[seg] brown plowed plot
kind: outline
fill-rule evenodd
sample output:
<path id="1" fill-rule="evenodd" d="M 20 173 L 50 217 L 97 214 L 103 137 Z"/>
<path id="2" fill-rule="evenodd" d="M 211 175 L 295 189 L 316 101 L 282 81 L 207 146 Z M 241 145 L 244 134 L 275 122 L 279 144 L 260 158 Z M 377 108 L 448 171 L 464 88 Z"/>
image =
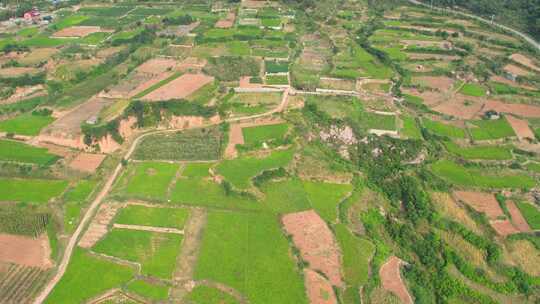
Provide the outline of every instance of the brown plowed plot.
<path id="1" fill-rule="evenodd" d="M 135 72 L 105 93 L 105 92 L 101 95 L 111 98 L 131 98 L 156 84 L 163 80 L 164 80 L 171 76 L 173 72 L 164 72 L 158 75 L 151 74 L 147 73 L 141 73 Z"/>
<path id="2" fill-rule="evenodd" d="M 408 53 L 408 58 L 412 60 L 436 60 L 451 61 L 456 60 L 460 58 L 459 56 L 443 55 L 437 54 L 433 54 L 413 53 Z"/>
<path id="3" fill-rule="evenodd" d="M 446 41 L 439 41 L 419 40 L 401 40 L 400 43 L 406 46 L 427 47 L 433 47 L 444 48 L 449 49 L 450 48 L 452 44 Z"/>
<path id="4" fill-rule="evenodd" d="M 523 140 L 527 138 L 532 139 L 536 138 L 533 132 L 530 128 L 527 121 L 526 120 L 522 120 L 509 115 L 505 117 L 507 118 L 507 120 L 520 140 Z"/>
<path id="5" fill-rule="evenodd" d="M 382 285 L 384 289 L 396 295 L 400 299 L 402 303 L 408 304 L 412 304 L 413 301 L 401 277 L 400 268 L 402 261 L 398 258 L 392 255 L 386 263 L 381 266 L 379 273 L 381 280 Z"/>
<path id="6" fill-rule="evenodd" d="M 326 279 L 316 272 L 312 270 L 308 269 L 304 269 L 304 275 L 306 290 L 308 295 L 309 303 L 312 304 L 337 304 L 337 302 L 332 286 Z"/>
<path id="7" fill-rule="evenodd" d="M 41 63 L 41 62 L 49 60 L 52 56 L 58 52 L 59 52 L 59 50 L 54 48 L 36 48 L 38 49 L 34 49 L 29 53 L 28 53 L 23 57 L 18 60 L 21 64 L 26 65 L 33 65 Z"/>
<path id="8" fill-rule="evenodd" d="M 2 100 L 0 100 L 0 104 L 6 104 L 15 103 L 27 98 L 46 95 L 46 91 L 44 89 L 43 85 L 38 85 L 34 86 L 22 87 L 17 87 L 14 94 L 13 94 L 6 99 Z"/>
<path id="9" fill-rule="evenodd" d="M 50 250 L 48 238 L 46 234 L 41 235 L 39 238 L 34 238 L 23 236 L 2 233 L 0 236 L 0 262 L 5 262 L 34 267 L 38 267 L 45 269 L 52 267 L 53 263 L 50 259 Z"/>
<path id="10" fill-rule="evenodd" d="M 207 60 L 205 59 L 194 57 L 188 57 L 185 59 L 178 65 L 177 70 L 181 71 L 194 70 L 200 70 L 205 67 L 206 63 L 207 65 Z"/>
<path id="11" fill-rule="evenodd" d="M 515 227 L 521 232 L 529 232 L 532 230 L 531 229 L 527 222 L 513 201 L 506 201 L 507 208 L 510 215 L 512 219 L 512 221 Z"/>
<path id="12" fill-rule="evenodd" d="M 25 74 L 35 74 L 39 72 L 39 69 L 30 67 L 11 67 L 7 68 L 4 68 L 0 69 L 0 77 L 5 77 L 5 78 L 21 76 Z"/>
<path id="13" fill-rule="evenodd" d="M 494 220 L 489 222 L 491 223 L 490 224 L 497 233 L 498 234 L 504 237 L 513 234 L 521 232 L 508 220 Z"/>
<path id="14" fill-rule="evenodd" d="M 53 34 L 53 37 L 85 37 L 91 34 L 99 32 L 103 32 L 103 30 L 98 26 L 72 26 L 74 27 L 69 27 L 61 30 Z"/>
<path id="15" fill-rule="evenodd" d="M 173 69 L 179 64 L 176 60 L 167 58 L 155 58 L 145 62 L 136 69 L 137 72 L 152 74 L 160 74 Z"/>
<path id="16" fill-rule="evenodd" d="M 350 91 L 354 91 L 356 88 L 356 83 L 353 81 L 344 79 L 330 78 L 321 78 L 319 83 L 319 87 L 324 89 L 343 90 Z"/>
<path id="17" fill-rule="evenodd" d="M 521 54 L 515 53 L 510 56 L 511 59 L 529 68 L 537 71 L 540 72 L 540 68 L 536 65 L 534 61 L 527 57 Z"/>
<path id="18" fill-rule="evenodd" d="M 536 118 L 540 118 L 540 107 L 538 106 L 526 104 L 512 104 L 504 103 L 500 101 L 492 100 L 488 100 L 483 108 L 486 110 L 493 110 L 504 113 L 512 114 L 525 117 Z"/>
<path id="19" fill-rule="evenodd" d="M 430 88 L 437 89 L 443 92 L 450 90 L 452 87 L 454 82 L 451 78 L 439 76 L 423 76 L 419 77 L 414 77 L 413 79 L 413 83 L 418 84 L 429 87 Z"/>
<path id="20" fill-rule="evenodd" d="M 145 96 L 143 99 L 149 101 L 159 101 L 175 99 L 181 99 L 186 97 L 190 95 L 205 85 L 213 81 L 214 79 L 213 77 L 202 74 L 184 74 L 178 78 L 159 88 Z"/>
<path id="21" fill-rule="evenodd" d="M 233 26 L 236 17 L 234 12 L 229 12 L 227 17 L 226 19 L 222 19 L 216 22 L 215 27 L 218 28 L 229 28 Z"/>
<path id="22" fill-rule="evenodd" d="M 116 214 L 119 209 L 121 208 L 121 204 L 114 204 L 106 203 L 101 205 L 95 217 L 79 242 L 79 246 L 85 248 L 90 248 L 100 239 L 107 234 L 108 230 L 108 226 Z"/>
<path id="23" fill-rule="evenodd" d="M 518 66 L 511 64 L 507 64 L 503 69 L 507 72 L 515 75 L 522 76 L 527 76 L 531 74 L 530 72 Z"/>
<path id="24" fill-rule="evenodd" d="M 335 286 L 342 286 L 341 274 L 340 255 L 339 248 L 330 229 L 317 213 L 312 210 L 300 212 L 288 214 L 282 217 L 282 221 L 286 231 L 291 235 L 295 245 L 299 250 L 303 259 L 309 263 L 311 269 L 322 272 L 328 279 L 331 284 Z"/>
<path id="25" fill-rule="evenodd" d="M 483 102 L 475 98 L 458 94 L 457 94 L 452 98 L 450 98 L 431 108 L 438 112 L 444 114 L 456 117 L 462 119 L 471 119 L 478 115 L 483 108 L 484 104 Z"/>
<path id="26" fill-rule="evenodd" d="M 500 217 L 504 217 L 504 214 L 493 194 L 489 193 L 478 192 L 460 191 L 455 191 L 454 194 L 457 199 L 467 204 L 477 211 L 480 212 L 485 213 L 489 219 L 494 220 Z"/>
<path id="27" fill-rule="evenodd" d="M 250 81 L 251 77 L 247 76 L 245 76 L 240 78 L 239 85 L 240 88 L 261 88 L 263 84 L 259 83 L 251 83 Z"/>
<path id="28" fill-rule="evenodd" d="M 42 134 L 47 134 L 71 139 L 78 138 L 81 134 L 81 124 L 90 118 L 98 115 L 101 109 L 113 103 L 113 100 L 96 97 L 93 97 L 64 115 L 55 121 L 43 130 Z"/>
<path id="29" fill-rule="evenodd" d="M 91 173 L 95 172 L 107 155 L 103 154 L 81 153 L 73 159 L 69 165 L 71 168 L 79 171 Z"/>

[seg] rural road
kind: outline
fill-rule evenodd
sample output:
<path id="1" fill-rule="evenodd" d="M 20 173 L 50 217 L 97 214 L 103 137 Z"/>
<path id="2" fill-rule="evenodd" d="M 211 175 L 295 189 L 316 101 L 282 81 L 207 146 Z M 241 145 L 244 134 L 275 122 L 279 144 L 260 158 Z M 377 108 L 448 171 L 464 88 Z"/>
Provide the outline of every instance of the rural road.
<path id="1" fill-rule="evenodd" d="M 34 301 L 34 304 L 42 304 L 53 289 L 63 276 L 66 270 L 72 255 L 74 249 L 82 232 L 92 218 L 99 206 L 110 190 L 121 171 L 123 167 L 122 163 L 119 163 L 116 167 L 113 173 L 109 178 L 99 193 L 91 204 L 88 210 L 83 217 L 77 228 L 71 237 L 65 250 L 58 268 L 58 270 L 55 275 L 51 280 L 39 294 Z M 284 90 L 284 95 L 280 104 L 274 109 L 265 113 L 250 116 L 224 120 L 224 122 L 236 122 L 244 120 L 248 120 L 270 115 L 284 110 L 287 105 L 289 92 L 289 88 Z M 128 160 L 131 156 L 139 142 L 145 137 L 149 135 L 158 133 L 179 131 L 185 129 L 169 129 L 165 130 L 157 130 L 145 133 L 136 138 L 126 153 L 124 159 Z M 214 124 L 222 123 L 222 121 L 219 122 Z"/>
<path id="2" fill-rule="evenodd" d="M 490 21 L 481 17 L 471 14 L 451 9 L 438 7 L 436 6 L 431 7 L 431 6 L 425 3 L 415 0 L 407 0 L 411 3 L 422 6 L 439 10 L 445 10 L 464 16 L 478 20 L 485 23 L 495 25 L 495 26 L 510 32 L 519 36 L 533 46 L 540 52 L 540 43 L 535 40 L 529 36 L 525 34 L 507 26 L 494 22 L 493 23 Z"/>

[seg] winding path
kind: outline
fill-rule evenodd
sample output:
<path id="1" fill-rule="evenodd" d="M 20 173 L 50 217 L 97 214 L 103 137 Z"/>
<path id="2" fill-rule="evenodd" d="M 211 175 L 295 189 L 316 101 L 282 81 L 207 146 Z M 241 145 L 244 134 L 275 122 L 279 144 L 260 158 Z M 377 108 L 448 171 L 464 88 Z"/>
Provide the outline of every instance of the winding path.
<path id="1" fill-rule="evenodd" d="M 443 8 L 434 6 L 433 7 L 425 3 L 415 0 L 407 0 L 411 3 L 422 6 L 434 9 L 441 10 L 445 10 L 460 15 L 475 19 L 482 22 L 487 24 L 491 24 L 502 29 L 510 32 L 519 36 L 533 46 L 540 52 L 540 43 L 535 40 L 526 34 L 504 25 L 494 22 L 492 22 L 479 16 L 459 11 L 447 8 Z"/>
<path id="2" fill-rule="evenodd" d="M 99 193 L 94 200 L 81 220 L 77 228 L 69 240 L 63 255 L 57 271 L 55 275 L 39 294 L 33 302 L 35 304 L 40 304 L 44 302 L 47 297 L 64 275 L 72 255 L 74 249 L 84 229 L 93 217 L 97 209 L 110 190 L 113 184 L 122 170 L 123 166 L 120 162 L 114 170 Z M 255 115 L 224 120 L 224 122 L 237 122 L 245 120 L 249 120 L 274 114 L 285 110 L 288 102 L 289 88 L 287 88 L 284 92 L 281 103 L 274 109 L 265 113 Z M 156 130 L 141 134 L 135 139 L 126 153 L 123 159 L 129 160 L 139 142 L 144 138 L 152 134 L 178 131 L 183 129 L 168 129 L 166 130 Z M 213 125 L 221 123 L 221 121 L 208 125 Z"/>

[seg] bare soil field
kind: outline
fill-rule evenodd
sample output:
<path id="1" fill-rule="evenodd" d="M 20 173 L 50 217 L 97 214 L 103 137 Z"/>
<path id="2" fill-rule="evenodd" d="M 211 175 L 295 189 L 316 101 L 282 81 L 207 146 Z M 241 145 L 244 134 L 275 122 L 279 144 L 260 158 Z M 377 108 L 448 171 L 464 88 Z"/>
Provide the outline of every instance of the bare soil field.
<path id="1" fill-rule="evenodd" d="M 0 104 L 9 104 L 18 102 L 24 99 L 33 97 L 46 95 L 47 93 L 44 89 L 43 85 L 39 85 L 26 87 L 17 87 L 14 94 L 12 94 L 9 98 L 2 100 L 0 100 Z"/>
<path id="2" fill-rule="evenodd" d="M 445 49 L 450 49 L 452 45 L 450 42 L 444 41 L 436 41 L 416 40 L 401 40 L 400 43 L 408 47 L 410 46 L 423 47 L 433 47 Z"/>
<path id="3" fill-rule="evenodd" d="M 519 140 L 522 141 L 526 139 L 526 138 L 530 139 L 534 139 L 535 137 L 534 133 L 533 132 L 530 128 L 527 121 L 516 118 L 513 116 L 507 115 L 506 118 L 509 123 L 518 137 Z"/>
<path id="4" fill-rule="evenodd" d="M 18 60 L 21 64 L 26 65 L 33 65 L 38 64 L 41 62 L 49 60 L 52 56 L 58 52 L 60 50 L 53 48 L 36 48 L 38 49 L 34 49 L 29 53 L 28 53 L 23 57 Z"/>
<path id="5" fill-rule="evenodd" d="M 240 88 L 261 88 L 263 85 L 260 83 L 250 83 L 251 76 L 245 76 L 240 78 L 239 85 Z"/>
<path id="6" fill-rule="evenodd" d="M 158 83 L 161 81 L 166 79 L 171 76 L 174 72 L 164 72 L 159 74 L 139 73 L 135 72 L 135 73 L 121 81 L 120 83 L 112 88 L 107 92 L 100 93 L 100 96 L 108 98 L 131 98 Z"/>
<path id="7" fill-rule="evenodd" d="M 530 232 L 531 230 L 527 222 L 513 201 L 506 201 L 506 204 L 509 212 L 512 218 L 512 222 L 515 227 L 521 232 Z"/>
<path id="8" fill-rule="evenodd" d="M 63 38 L 61 37 L 85 37 L 91 34 L 99 32 L 107 32 L 103 30 L 98 26 L 72 26 L 74 27 L 70 27 L 66 28 L 54 33 L 53 37 Z"/>
<path id="9" fill-rule="evenodd" d="M 412 304 L 414 303 L 411 296 L 408 291 L 401 277 L 400 271 L 400 267 L 403 262 L 398 258 L 393 256 L 388 259 L 386 263 L 381 266 L 379 273 L 381 280 L 382 285 L 384 289 L 396 295 L 400 299 L 402 303 L 408 304 Z"/>
<path id="10" fill-rule="evenodd" d="M 534 118 L 540 118 L 540 106 L 531 105 L 527 104 L 514 104 L 504 103 L 500 101 L 494 100 L 488 100 L 484 106 L 484 110 L 493 110 L 504 113 L 512 114 L 525 117 Z"/>
<path id="11" fill-rule="evenodd" d="M 185 59 L 178 65 L 177 70 L 182 71 L 199 71 L 206 66 L 207 62 L 207 60 L 202 58 L 192 57 L 188 57 Z"/>
<path id="12" fill-rule="evenodd" d="M 39 72 L 39 69 L 30 67 L 10 67 L 8 68 L 4 68 L 0 69 L 0 77 L 14 77 L 21 76 L 25 74 L 35 74 Z"/>
<path id="13" fill-rule="evenodd" d="M 540 68 L 536 65 L 534 61 L 531 59 L 530 58 L 518 53 L 515 53 L 510 56 L 510 59 L 514 60 L 514 61 L 519 63 L 533 70 L 540 72 Z"/>
<path id="14" fill-rule="evenodd" d="M 474 98 L 470 96 L 465 96 L 457 93 L 454 97 L 440 103 L 436 106 L 432 108 L 433 110 L 443 114 L 450 115 L 462 119 L 472 119 L 479 114 L 482 109 L 483 109 L 484 103 L 480 100 L 478 98 Z"/>
<path id="15" fill-rule="evenodd" d="M 101 59 L 105 59 L 110 57 L 125 49 L 125 47 L 123 46 L 118 46 L 116 47 L 104 48 L 99 50 L 96 54 L 96 57 Z"/>
<path id="16" fill-rule="evenodd" d="M 309 303 L 312 304 L 337 304 L 337 300 L 334 293 L 332 286 L 326 279 L 316 272 L 312 270 L 308 269 L 304 269 L 304 275 L 306 290 L 308 295 Z"/>
<path id="17" fill-rule="evenodd" d="M 476 233 L 481 234 L 481 229 L 475 221 L 471 218 L 467 212 L 457 201 L 453 199 L 451 195 L 443 192 L 434 192 L 436 193 L 431 193 L 436 209 L 445 215 L 449 217 L 457 220 Z"/>
<path id="18" fill-rule="evenodd" d="M 234 12 L 229 12 L 227 16 L 227 18 L 218 20 L 215 25 L 216 28 L 228 28 L 233 27 L 236 16 Z"/>
<path id="19" fill-rule="evenodd" d="M 508 64 L 503 68 L 505 71 L 514 75 L 523 76 L 529 76 L 531 73 L 528 71 L 518 66 L 512 64 Z"/>
<path id="20" fill-rule="evenodd" d="M 119 209 L 123 206 L 120 204 L 103 203 L 100 207 L 96 215 L 87 230 L 84 234 L 79 242 L 79 246 L 85 248 L 91 248 L 98 241 L 107 234 L 109 225 Z"/>
<path id="21" fill-rule="evenodd" d="M 38 238 L 0 233 L 0 262 L 5 262 L 45 269 L 52 267 L 53 263 L 50 259 L 51 250 L 49 246 L 49 241 L 47 235 L 43 234 Z"/>
<path id="22" fill-rule="evenodd" d="M 86 153 L 82 152 L 76 156 L 69 164 L 70 168 L 80 171 L 84 172 L 91 173 L 95 172 L 96 170 L 101 164 L 106 157 L 106 154 L 98 154 Z"/>
<path id="23" fill-rule="evenodd" d="M 152 74 L 160 74 L 165 72 L 170 71 L 176 68 L 178 64 L 178 60 L 167 58 L 153 58 L 140 65 L 136 70 L 138 72 Z"/>
<path id="24" fill-rule="evenodd" d="M 339 90 L 354 91 L 356 88 L 356 84 L 354 81 L 345 79 L 320 77 L 319 88 L 328 89 Z"/>
<path id="25" fill-rule="evenodd" d="M 454 82 L 454 80 L 450 78 L 441 76 L 422 76 L 418 77 L 414 77 L 413 79 L 413 83 L 419 84 L 425 86 L 445 92 L 445 91 L 449 91 L 452 87 Z"/>
<path id="26" fill-rule="evenodd" d="M 321 217 L 312 210 L 283 215 L 282 219 L 283 225 L 288 234 L 292 235 L 293 242 L 300 252 L 303 259 L 309 263 L 311 269 L 322 272 L 328 279 L 331 284 L 335 286 L 342 286 L 340 255 L 339 248 L 334 238 L 333 234 Z"/>
<path id="27" fill-rule="evenodd" d="M 521 269 L 530 275 L 535 276 L 540 276 L 540 256 L 537 251 L 533 244 L 528 241 L 524 240 L 518 240 L 512 242 L 507 246 L 503 252 L 504 261 L 510 265 L 517 265 L 521 267 Z"/>
<path id="28" fill-rule="evenodd" d="M 434 60 L 451 61 L 456 60 L 460 58 L 459 56 L 448 55 L 436 54 L 413 53 L 408 53 L 408 55 L 409 59 L 414 60 Z"/>
<path id="29" fill-rule="evenodd" d="M 494 220 L 490 221 L 490 224 L 497 233 L 498 234 L 504 237 L 513 234 L 521 232 L 508 220 L 506 219 L 504 220 Z"/>
<path id="30" fill-rule="evenodd" d="M 467 204 L 477 211 L 480 212 L 485 213 L 490 220 L 494 220 L 500 217 L 504 217 L 504 214 L 493 194 L 489 193 L 480 192 L 464 191 L 455 191 L 454 196 L 459 200 Z"/>
<path id="31" fill-rule="evenodd" d="M 186 97 L 190 95 L 205 85 L 215 80 L 213 77 L 202 74 L 185 74 L 150 93 L 143 98 L 143 100 L 152 101 L 159 101 L 175 99 L 181 99 Z"/>

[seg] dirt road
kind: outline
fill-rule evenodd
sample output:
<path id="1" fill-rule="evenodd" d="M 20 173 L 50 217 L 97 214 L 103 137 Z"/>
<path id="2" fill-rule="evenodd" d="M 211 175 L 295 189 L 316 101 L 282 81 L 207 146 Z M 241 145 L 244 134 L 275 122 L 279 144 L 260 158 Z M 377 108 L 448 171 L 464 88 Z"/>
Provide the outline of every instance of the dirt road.
<path id="1" fill-rule="evenodd" d="M 44 301 L 65 273 L 75 247 L 84 229 L 90 221 L 96 212 L 97 209 L 110 190 L 112 186 L 122 170 L 123 166 L 120 162 L 108 179 L 104 186 L 91 204 L 88 210 L 81 220 L 79 225 L 71 237 L 65 250 L 60 263 L 58 267 L 58 271 L 52 279 L 44 288 L 35 299 L 34 304 L 42 304 Z M 289 88 L 285 89 L 281 104 L 273 110 L 262 114 L 225 120 L 227 122 L 235 122 L 257 118 L 274 114 L 285 110 L 288 102 Z M 140 135 L 135 139 L 126 153 L 124 159 L 129 160 L 135 149 L 140 141 L 147 136 L 158 133 L 173 132 L 179 131 L 181 129 L 170 129 L 168 130 L 157 130 L 148 132 Z M 217 124 L 221 122 L 212 123 Z"/>

